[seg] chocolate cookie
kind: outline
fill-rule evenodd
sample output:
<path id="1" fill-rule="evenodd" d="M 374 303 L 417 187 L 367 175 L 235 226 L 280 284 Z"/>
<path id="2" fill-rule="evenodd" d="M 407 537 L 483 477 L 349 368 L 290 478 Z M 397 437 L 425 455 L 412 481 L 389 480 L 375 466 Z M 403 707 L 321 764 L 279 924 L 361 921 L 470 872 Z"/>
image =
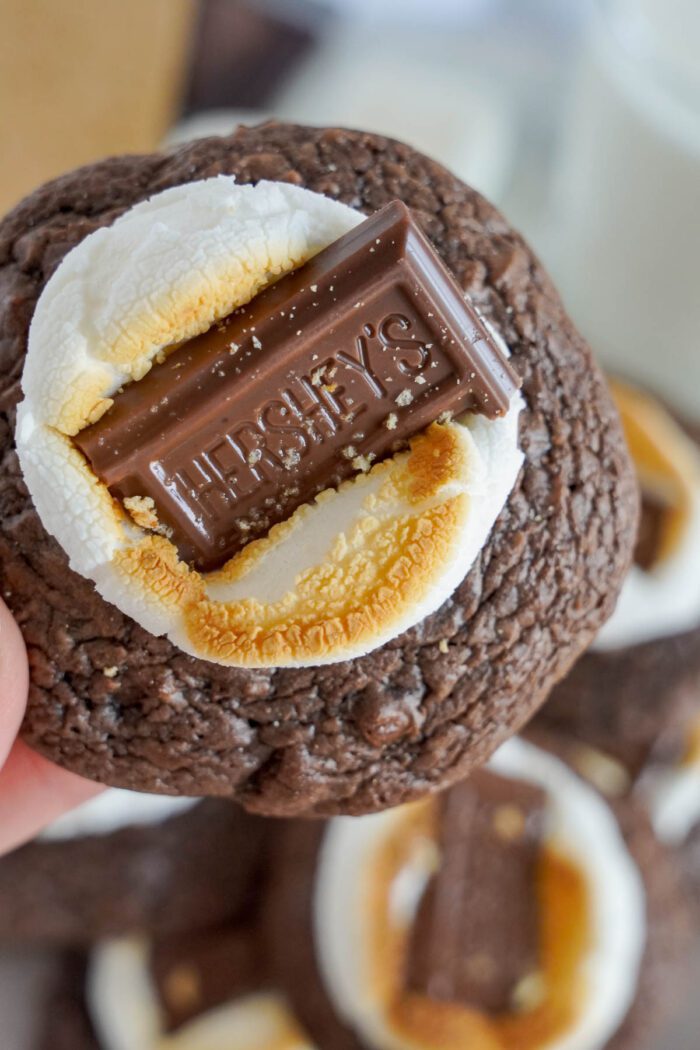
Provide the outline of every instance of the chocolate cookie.
<path id="1" fill-rule="evenodd" d="M 386 1046 L 498 1047 L 551 1045 L 554 1037 L 574 1037 L 581 1050 L 633 1048 L 670 1007 L 687 947 L 684 910 L 677 871 L 651 834 L 642 812 L 626 801 L 612 812 L 606 803 L 553 756 L 514 739 L 494 759 L 494 771 L 482 772 L 436 799 L 354 821 L 285 822 L 274 829 L 279 851 L 270 868 L 271 881 L 243 922 L 150 943 L 127 938 L 98 945 L 88 962 L 88 981 L 78 972 L 64 988 L 63 1024 L 70 1035 L 89 1018 L 90 1030 L 83 1038 L 105 1050 L 127 1045 L 149 1050 L 169 1035 L 183 1045 L 236 1046 L 284 1045 L 292 1050 L 372 1050 Z M 47 1020 L 48 1047 L 83 1049 L 61 1041 L 60 1026 Z"/>
<path id="2" fill-rule="evenodd" d="M 381 809 L 455 782 L 484 761 L 499 743 L 525 722 L 609 615 L 630 554 L 636 521 L 636 493 L 616 413 L 588 349 L 572 327 L 547 276 L 522 240 L 487 202 L 432 161 L 392 140 L 356 132 L 270 124 L 191 144 L 169 155 L 116 158 L 74 172 L 38 190 L 15 209 L 0 226 L 0 439 L 3 443 L 0 494 L 0 564 L 4 597 L 20 623 L 29 649 L 33 683 L 23 734 L 31 745 L 68 768 L 105 783 L 148 791 L 229 796 L 266 815 L 356 813 Z M 461 581 L 439 608 L 378 648 L 352 660 L 316 667 L 233 667 L 193 657 L 104 601 L 90 580 L 69 569 L 64 552 L 43 528 L 23 481 L 12 442 L 28 329 L 38 298 L 66 253 L 152 194 L 224 173 L 246 186 L 264 179 L 313 190 L 368 215 L 397 198 L 405 202 L 464 292 L 481 340 L 489 342 L 480 317 L 510 350 L 509 366 L 523 382 L 519 445 L 525 461 L 505 505 Z M 158 529 L 152 503 L 137 500 L 127 508 L 137 525 Z M 181 597 L 192 576 L 165 567 L 160 575 Z M 149 558 L 157 561 L 168 540 L 162 532 L 150 535 Z M 212 637 L 207 620 L 196 641 L 203 646 Z M 32 331 L 50 335 L 45 313 Z M 48 382 L 41 368 L 24 387 Z M 22 439 L 29 442 L 30 420 L 26 418 Z"/>
<path id="3" fill-rule="evenodd" d="M 208 800 L 177 809 L 168 817 L 161 807 L 138 823 L 140 796 L 118 808 L 119 822 L 110 818 L 110 797 L 121 793 L 108 791 L 75 813 L 67 828 L 60 821 L 40 839 L 0 858 L 0 938 L 7 940 L 41 940 L 66 945 L 85 945 L 130 931 L 157 935 L 203 927 L 230 917 L 243 907 L 260 859 L 261 823 L 228 801 Z M 156 802 L 177 804 L 184 801 L 159 797 Z"/>

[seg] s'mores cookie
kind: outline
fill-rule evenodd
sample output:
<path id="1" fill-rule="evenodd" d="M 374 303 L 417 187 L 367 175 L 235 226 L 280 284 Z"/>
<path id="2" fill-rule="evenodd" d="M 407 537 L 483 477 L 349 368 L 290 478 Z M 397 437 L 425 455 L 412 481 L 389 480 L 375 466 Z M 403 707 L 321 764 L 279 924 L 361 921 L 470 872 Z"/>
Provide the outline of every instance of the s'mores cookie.
<path id="1" fill-rule="evenodd" d="M 534 255 L 502 217 L 473 190 L 406 145 L 358 132 L 270 124 L 183 147 L 171 155 L 112 159 L 66 176 L 29 196 L 0 226 L 3 482 L 0 492 L 0 560 L 5 596 L 23 629 L 34 671 L 24 737 L 44 754 L 90 778 L 140 791 L 231 796 L 252 810 L 275 815 L 365 813 L 423 795 L 464 777 L 528 718 L 608 616 L 631 553 L 637 498 L 619 422 L 600 374 Z"/>

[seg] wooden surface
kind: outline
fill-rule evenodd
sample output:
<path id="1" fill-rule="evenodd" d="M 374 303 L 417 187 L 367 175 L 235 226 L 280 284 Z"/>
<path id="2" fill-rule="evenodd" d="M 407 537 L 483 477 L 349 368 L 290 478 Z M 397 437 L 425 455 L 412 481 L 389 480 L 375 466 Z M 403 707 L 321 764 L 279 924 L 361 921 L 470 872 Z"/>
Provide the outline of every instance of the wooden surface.
<path id="1" fill-rule="evenodd" d="M 195 16 L 195 0 L 0 0 L 0 139 L 3 148 L 0 169 L 0 214 L 40 182 L 76 166 L 113 153 L 150 150 L 157 145 L 177 112 Z"/>

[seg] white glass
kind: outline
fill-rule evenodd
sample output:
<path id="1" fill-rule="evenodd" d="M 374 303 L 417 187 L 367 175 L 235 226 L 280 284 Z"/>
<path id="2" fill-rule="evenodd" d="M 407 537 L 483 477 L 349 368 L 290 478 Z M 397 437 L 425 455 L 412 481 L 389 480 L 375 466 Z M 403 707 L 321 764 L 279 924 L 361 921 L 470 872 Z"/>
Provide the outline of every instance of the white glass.
<path id="1" fill-rule="evenodd" d="M 553 254 L 554 270 L 574 318 L 606 364 L 654 386 L 688 413 L 700 418 L 700 41 L 700 1 L 691 0 L 601 0 L 596 5 L 590 40 L 584 54 L 576 98 L 566 129 L 557 187 L 560 212 Z"/>

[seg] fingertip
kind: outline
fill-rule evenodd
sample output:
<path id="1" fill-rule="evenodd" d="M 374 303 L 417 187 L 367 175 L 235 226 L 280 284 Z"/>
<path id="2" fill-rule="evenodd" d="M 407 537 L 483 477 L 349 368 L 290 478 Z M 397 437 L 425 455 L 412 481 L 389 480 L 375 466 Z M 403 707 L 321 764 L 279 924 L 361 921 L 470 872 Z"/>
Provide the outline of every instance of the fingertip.
<path id="1" fill-rule="evenodd" d="M 16 847 L 30 838 L 65 812 L 79 805 L 103 790 L 103 786 L 87 780 L 54 764 L 17 738 L 26 705 L 29 681 L 29 672 L 26 648 L 20 630 L 6 605 L 0 599 L 0 853 Z"/>
<path id="2" fill-rule="evenodd" d="M 0 773 L 0 854 L 14 848 L 31 838 L 60 816 L 103 791 L 105 786 L 88 780 L 58 766 L 30 748 L 22 740 L 16 740 Z"/>

